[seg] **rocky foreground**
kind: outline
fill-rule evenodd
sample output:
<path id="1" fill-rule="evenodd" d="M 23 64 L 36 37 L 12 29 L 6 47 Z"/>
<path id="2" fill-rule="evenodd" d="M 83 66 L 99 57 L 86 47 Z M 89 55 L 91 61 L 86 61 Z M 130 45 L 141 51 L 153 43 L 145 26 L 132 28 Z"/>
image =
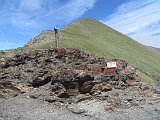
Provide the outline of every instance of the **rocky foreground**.
<path id="1" fill-rule="evenodd" d="M 98 119 L 103 120 L 107 119 L 116 120 L 126 119 L 127 120 L 132 119 L 137 120 L 141 119 L 148 120 L 152 119 L 155 120 L 160 119 L 160 85 L 152 86 L 142 82 L 137 76 L 136 69 L 128 65 L 126 61 L 115 59 L 106 59 L 90 55 L 80 50 L 74 49 L 60 48 L 62 49 L 55 49 L 31 51 L 23 53 L 19 53 L 12 57 L 8 58 L 1 58 L 0 61 L 0 119 L 28 120 L 32 119 L 45 120 L 58 120 L 69 119 L 73 120 L 78 119 L 83 120 Z M 108 68 L 107 63 L 116 62 L 116 68 Z"/>

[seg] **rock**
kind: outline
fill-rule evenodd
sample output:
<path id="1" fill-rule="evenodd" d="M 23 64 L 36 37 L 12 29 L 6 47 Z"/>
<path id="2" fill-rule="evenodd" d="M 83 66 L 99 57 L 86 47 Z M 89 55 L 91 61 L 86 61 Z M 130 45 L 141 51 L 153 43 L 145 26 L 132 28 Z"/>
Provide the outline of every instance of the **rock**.
<path id="1" fill-rule="evenodd" d="M 21 91 L 22 94 L 28 92 L 32 90 L 34 88 L 31 86 L 21 85 L 16 87 Z"/>
<path id="2" fill-rule="evenodd" d="M 68 94 L 68 93 L 61 90 L 60 91 L 57 95 L 59 98 L 69 98 L 71 96 L 69 95 Z"/>
<path id="3" fill-rule="evenodd" d="M 68 106 L 67 109 L 73 113 L 77 114 L 81 114 L 86 112 L 86 110 L 79 108 L 75 106 Z"/>
<path id="4" fill-rule="evenodd" d="M 12 58 L 7 59 L 5 62 L 6 63 L 4 63 L 0 66 L 3 68 L 7 68 L 11 66 L 17 66 L 21 64 L 25 64 L 25 56 L 21 54 L 18 54 L 16 55 Z"/>
<path id="5" fill-rule="evenodd" d="M 0 75 L 0 80 L 6 79 L 11 77 L 10 76 L 7 72 L 6 72 L 2 73 Z"/>
<path id="6" fill-rule="evenodd" d="M 78 89 L 67 89 L 67 92 L 68 96 L 75 96 L 79 94 L 80 93 Z"/>
<path id="7" fill-rule="evenodd" d="M 14 80 L 16 81 L 12 80 L 4 80 L 0 82 L 0 94 L 6 98 L 16 97 L 17 95 L 21 94 L 21 89 L 18 88 L 19 84 L 18 81 Z"/>
<path id="8" fill-rule="evenodd" d="M 144 105 L 146 102 L 147 101 L 143 98 L 136 98 L 134 99 L 130 102 L 132 106 Z"/>
<path id="9" fill-rule="evenodd" d="M 6 99 L 6 97 L 2 94 L 4 93 L 0 92 L 0 99 Z"/>
<path id="10" fill-rule="evenodd" d="M 4 98 L 8 98 L 15 97 L 19 94 L 11 89 L 3 89 L 1 94 Z"/>
<path id="11" fill-rule="evenodd" d="M 31 84 L 34 86 L 32 87 L 38 87 L 46 84 L 50 82 L 52 77 L 53 76 L 45 76 L 41 77 L 37 77 L 34 79 L 33 80 Z"/>
<path id="12" fill-rule="evenodd" d="M 99 75 L 104 72 L 104 66 L 99 64 L 90 64 L 86 67 L 88 67 L 88 69 L 90 69 L 92 73 L 92 75 L 97 76 L 95 75 Z"/>
<path id="13" fill-rule="evenodd" d="M 65 88 L 61 88 L 63 89 L 60 89 L 54 92 L 56 94 L 57 94 L 58 97 L 62 98 L 66 96 L 68 99 L 68 96 Z"/>
<path id="14" fill-rule="evenodd" d="M 31 93 L 29 96 L 31 98 L 36 99 L 42 94 L 38 93 Z"/>
<path id="15" fill-rule="evenodd" d="M 91 94 L 93 94 L 97 92 L 102 90 L 103 84 L 101 82 L 100 84 L 96 84 L 92 87 L 91 92 Z"/>
<path id="16" fill-rule="evenodd" d="M 134 74 L 136 73 L 136 69 L 131 66 L 127 66 L 126 71 L 125 69 L 125 73 L 129 75 Z"/>
<path id="17" fill-rule="evenodd" d="M 9 68 L 7 67 L 11 66 L 11 60 L 6 60 L 5 62 L 1 63 L 1 67 L 4 68 Z"/>
<path id="18" fill-rule="evenodd" d="M 152 96 L 153 92 L 153 88 L 150 86 L 144 83 L 142 83 L 140 87 L 140 89 L 143 91 L 141 93 L 146 96 Z"/>
<path id="19" fill-rule="evenodd" d="M 60 83 L 54 83 L 54 85 L 51 85 L 52 93 L 53 91 L 56 95 L 57 93 L 57 96 L 61 98 L 66 98 L 64 97 L 69 98 L 71 96 L 73 96 L 79 94 L 79 90 L 77 89 L 67 89 Z"/>
<path id="20" fill-rule="evenodd" d="M 31 97 L 28 95 L 25 97 L 28 99 Z"/>
<path id="21" fill-rule="evenodd" d="M 110 90 L 112 90 L 112 86 L 110 84 L 106 84 L 102 86 L 102 92 L 112 91 Z"/>
<path id="22" fill-rule="evenodd" d="M 62 83 L 69 82 L 73 82 L 77 80 L 75 78 L 77 75 L 74 70 L 61 70 L 63 71 L 58 71 L 54 73 L 52 79 L 52 83 L 50 84 L 58 83 L 56 82 Z"/>
<path id="23" fill-rule="evenodd" d="M 160 94 L 160 89 L 158 88 L 157 87 L 154 91 L 155 94 Z"/>
<path id="24" fill-rule="evenodd" d="M 96 83 L 90 82 L 84 82 L 80 88 L 80 92 L 84 94 L 86 93 L 90 93 L 90 92 L 92 88 L 95 84 Z"/>
<path id="25" fill-rule="evenodd" d="M 101 94 L 97 95 L 96 96 L 97 99 L 104 101 L 105 100 L 109 103 L 113 102 L 112 101 L 112 99 L 110 95 L 108 94 L 110 93 L 105 92 L 101 92 Z"/>
<path id="26" fill-rule="evenodd" d="M 20 78 L 20 77 L 22 74 L 20 69 L 15 69 L 15 73 L 14 74 L 15 78 Z"/>
<path id="27" fill-rule="evenodd" d="M 112 60 L 116 62 L 117 66 L 117 67 L 119 70 L 123 70 L 127 68 L 128 63 L 126 61 L 122 60 L 114 59 L 116 60 Z"/>
<path id="28" fill-rule="evenodd" d="M 67 89 L 78 89 L 79 85 L 78 82 L 65 82 L 63 83 L 62 83 L 66 90 Z"/>
<path id="29" fill-rule="evenodd" d="M 56 95 L 57 94 L 58 97 L 63 98 L 69 98 L 69 96 L 66 89 L 65 89 L 63 85 L 59 83 L 57 84 L 55 83 L 52 89 L 52 93 L 53 91 Z"/>
<path id="30" fill-rule="evenodd" d="M 99 79 L 103 82 L 107 82 L 111 81 L 114 76 L 110 76 L 103 75 L 99 76 L 98 80 Z"/>
<path id="31" fill-rule="evenodd" d="M 76 70 L 62 70 L 64 71 L 54 73 L 52 83 L 51 82 L 52 86 L 54 83 L 61 83 L 67 91 L 68 95 L 70 94 L 71 95 L 73 93 L 77 94 L 79 91 L 80 89 L 80 92 L 85 93 L 87 93 L 92 87 L 94 83 L 88 82 L 87 84 L 87 81 L 93 81 L 94 78 L 89 74 L 83 71 L 79 70 L 80 71 Z"/>
<path id="32" fill-rule="evenodd" d="M 71 49 L 73 48 L 69 49 L 66 49 L 66 55 L 70 57 L 68 58 L 75 60 L 80 59 L 84 59 L 84 57 L 88 56 L 88 54 L 84 52 L 77 49 Z"/>
<path id="33" fill-rule="evenodd" d="M 45 101 L 50 102 L 50 103 L 55 102 L 60 100 L 61 99 L 55 96 L 47 96 L 46 98 L 45 96 Z"/>
<path id="34" fill-rule="evenodd" d="M 76 96 L 75 99 L 76 102 L 79 102 L 90 99 L 93 97 L 82 94 L 80 94 Z"/>
<path id="35" fill-rule="evenodd" d="M 81 114 L 86 112 L 86 110 L 84 109 L 70 109 L 71 112 L 77 114 Z"/>
<path id="36" fill-rule="evenodd" d="M 105 109 L 105 111 L 115 111 L 115 107 L 111 106 L 106 106 Z"/>
<path id="37" fill-rule="evenodd" d="M 60 58 L 64 57 L 66 53 L 66 50 L 63 48 L 59 48 L 61 49 L 58 49 L 54 52 L 57 53 L 57 57 Z"/>
<path id="38" fill-rule="evenodd" d="M 123 109 L 129 109 L 131 107 L 131 103 L 127 101 L 121 101 L 120 106 L 119 107 Z"/>
<path id="39" fill-rule="evenodd" d="M 51 85 L 52 92 L 54 92 L 61 89 L 65 89 L 63 85 L 60 83 L 53 83 L 55 84 Z"/>
<path id="40" fill-rule="evenodd" d="M 134 82 L 136 81 L 128 79 L 127 81 L 126 79 L 126 83 L 129 87 L 130 86 L 134 85 Z"/>
<path id="41" fill-rule="evenodd" d="M 160 94 L 160 82 L 156 84 L 154 89 L 154 93 L 159 94 Z"/>
<path id="42" fill-rule="evenodd" d="M 116 74 L 116 69 L 114 68 L 107 68 L 107 66 L 104 70 L 104 75 L 109 76 L 115 76 Z M 113 79 L 114 79 L 114 78 L 113 77 Z"/>
<path id="43" fill-rule="evenodd" d="M 37 57 L 38 53 L 35 51 L 29 51 L 29 53 L 27 55 L 29 59 L 35 59 Z"/>
<path id="44" fill-rule="evenodd" d="M 129 95 L 128 96 L 127 94 L 126 99 L 128 102 L 132 102 L 133 101 L 133 97 Z"/>
<path id="45" fill-rule="evenodd" d="M 82 72 L 80 72 L 77 74 L 79 75 L 75 77 L 78 79 L 79 84 L 89 81 L 93 81 L 94 80 L 94 76 L 93 75 L 92 76 L 90 72 L 86 71 Z"/>

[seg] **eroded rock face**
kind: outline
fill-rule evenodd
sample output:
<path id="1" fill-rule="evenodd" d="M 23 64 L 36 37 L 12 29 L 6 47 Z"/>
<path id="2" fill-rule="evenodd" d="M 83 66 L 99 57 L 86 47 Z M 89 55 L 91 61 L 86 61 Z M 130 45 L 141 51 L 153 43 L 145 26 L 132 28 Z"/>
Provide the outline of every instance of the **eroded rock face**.
<path id="1" fill-rule="evenodd" d="M 54 93 L 59 97 L 63 98 L 67 98 L 71 96 L 75 96 L 79 94 L 91 94 L 91 95 L 103 92 L 111 91 L 115 86 L 115 85 L 120 86 L 131 86 L 137 79 L 136 69 L 128 65 L 128 63 L 122 60 L 115 59 L 109 60 L 103 58 L 99 58 L 93 55 L 90 55 L 84 52 L 77 49 L 60 48 L 60 49 L 39 50 L 35 51 L 31 51 L 24 53 L 20 53 L 16 55 L 12 58 L 6 58 L 6 60 L 0 63 L 0 69 L 2 69 L 2 73 L 0 75 L 1 84 L 6 82 L 7 83 L 10 78 L 13 82 L 16 79 L 24 83 L 33 87 L 39 87 L 47 84 L 51 85 L 49 91 Z M 107 62 L 117 62 L 117 68 L 107 68 Z"/>

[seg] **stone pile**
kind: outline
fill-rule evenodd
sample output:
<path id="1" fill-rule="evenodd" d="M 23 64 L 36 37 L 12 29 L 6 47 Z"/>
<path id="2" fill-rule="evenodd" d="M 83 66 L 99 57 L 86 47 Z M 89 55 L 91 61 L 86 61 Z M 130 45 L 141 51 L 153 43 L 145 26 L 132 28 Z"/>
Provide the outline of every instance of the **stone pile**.
<path id="1" fill-rule="evenodd" d="M 24 53 L 20 53 L 16 55 L 12 58 L 5 58 L 5 60 L 0 62 L 0 68 L 2 72 L 0 74 L 1 95 L 3 96 L 3 91 L 5 88 L 4 83 L 7 83 L 9 81 L 20 81 L 16 84 L 23 84 L 23 85 L 35 88 L 46 85 L 49 85 L 50 92 L 56 95 L 60 98 L 68 98 L 71 96 L 75 96 L 79 94 L 86 94 L 95 95 L 104 92 L 111 91 L 115 86 L 123 87 L 127 87 L 133 85 L 137 80 L 138 82 L 138 77 L 136 73 L 136 69 L 128 65 L 127 61 L 115 59 L 106 59 L 94 56 L 95 55 L 90 55 L 84 52 L 77 49 L 65 48 L 61 48 L 59 49 L 37 50 Z M 116 62 L 116 67 L 112 68 L 108 68 L 107 65 L 108 62 Z M 23 88 L 17 88 L 21 90 Z"/>

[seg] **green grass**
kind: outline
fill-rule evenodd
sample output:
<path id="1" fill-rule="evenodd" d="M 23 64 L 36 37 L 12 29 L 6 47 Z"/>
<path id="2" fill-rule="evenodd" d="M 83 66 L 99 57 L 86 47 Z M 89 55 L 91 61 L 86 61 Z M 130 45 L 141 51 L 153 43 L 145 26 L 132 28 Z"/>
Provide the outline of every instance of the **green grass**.
<path id="1" fill-rule="evenodd" d="M 147 83 L 151 84 L 155 84 L 156 82 L 157 81 L 152 78 L 148 76 L 142 72 L 138 70 L 137 72 L 140 77 L 141 80 Z"/>
<path id="2" fill-rule="evenodd" d="M 138 68 L 139 72 L 138 72 L 141 79 L 147 82 L 152 83 L 156 80 L 160 79 L 160 55 L 159 53 L 154 51 L 150 48 L 139 43 L 125 35 L 120 33 L 109 27 L 93 19 L 85 18 L 87 19 L 81 19 L 75 22 L 70 24 L 62 29 L 60 33 L 60 47 L 75 48 L 77 48 L 85 51 L 92 54 L 96 54 L 98 56 L 103 56 L 107 58 L 116 58 L 126 60 L 130 65 L 135 67 Z M 52 34 L 48 35 L 47 39 L 39 44 L 37 44 L 35 48 L 49 48 L 54 45 L 53 40 L 53 31 Z"/>

